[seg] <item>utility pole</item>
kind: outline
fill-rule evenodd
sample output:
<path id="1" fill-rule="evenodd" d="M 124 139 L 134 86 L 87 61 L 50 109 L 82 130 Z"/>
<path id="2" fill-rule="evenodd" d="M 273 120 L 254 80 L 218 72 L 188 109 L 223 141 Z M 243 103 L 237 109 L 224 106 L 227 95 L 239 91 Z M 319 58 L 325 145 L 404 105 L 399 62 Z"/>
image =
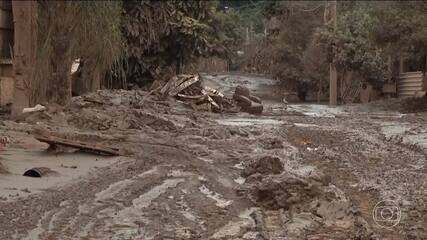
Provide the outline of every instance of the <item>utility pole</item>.
<path id="1" fill-rule="evenodd" d="M 337 105 L 337 71 L 334 56 L 331 61 L 329 66 L 330 70 L 330 85 L 329 104 L 332 105 Z M 330 2 L 331 6 L 327 6 L 330 7 L 331 19 L 334 28 L 334 32 L 336 32 L 337 28 L 337 1 L 335 0 Z"/>

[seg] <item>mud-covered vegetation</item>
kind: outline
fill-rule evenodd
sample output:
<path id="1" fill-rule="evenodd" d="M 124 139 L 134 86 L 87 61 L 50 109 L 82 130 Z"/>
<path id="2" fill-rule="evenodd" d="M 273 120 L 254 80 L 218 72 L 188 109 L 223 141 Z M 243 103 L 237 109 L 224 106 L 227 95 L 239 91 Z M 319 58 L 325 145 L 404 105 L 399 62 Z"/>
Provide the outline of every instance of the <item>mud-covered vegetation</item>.
<path id="1" fill-rule="evenodd" d="M 133 0 L 129 1 L 40 1 L 0 1 L 0 45 L 6 45 L 4 22 L 13 25 L 12 59 L 0 60 L 0 239 L 21 240 L 85 239 L 146 240 L 302 240 L 373 240 L 388 239 L 427 240 L 426 169 L 427 150 L 426 41 L 426 3 L 419 2 L 268 1 L 264 0 L 178 1 Z M 321 101 L 330 88 L 330 98 L 342 103 L 360 101 L 364 104 L 313 103 L 313 91 Z M 371 101 L 377 93 L 385 96 L 379 101 Z M 394 98 L 396 94 L 419 98 Z"/>
<path id="2" fill-rule="evenodd" d="M 231 49 L 239 44 L 238 40 L 240 36 L 232 25 L 238 21 L 239 16 L 235 13 L 220 11 L 217 1 L 101 1 L 87 2 L 83 1 L 65 2 L 56 2 L 40 1 L 38 5 L 38 52 L 36 77 L 37 81 L 32 90 L 32 102 L 50 101 L 63 105 L 70 101 L 71 93 L 71 78 L 68 70 L 74 60 L 78 59 L 81 64 L 81 72 L 79 77 L 85 86 L 84 92 L 96 90 L 101 86 L 105 87 L 126 88 L 128 84 L 141 86 L 163 77 L 169 77 L 174 74 L 183 72 L 184 67 L 196 61 L 201 57 L 217 56 L 226 58 L 232 55 Z M 54 92 L 47 89 L 47 81 L 57 87 Z"/>
<path id="3" fill-rule="evenodd" d="M 238 16 L 234 12 L 227 13 L 219 9 L 218 2 L 212 1 L 125 1 L 124 6 L 124 17 L 123 30 L 127 45 L 127 51 L 126 74 L 129 81 L 140 86 L 162 77 L 183 72 L 185 66 L 195 62 L 198 58 L 216 56 L 227 58 L 232 54 L 231 49 L 239 44 L 239 35 L 233 26 L 239 21 Z"/>
<path id="4" fill-rule="evenodd" d="M 33 98 L 31 102 L 38 103 L 45 101 L 57 103 L 63 105 L 69 102 L 71 95 L 71 85 L 70 66 L 75 59 L 79 59 L 82 63 L 82 74 L 83 82 L 87 87 L 87 91 L 92 91 L 98 89 L 105 77 L 105 73 L 110 70 L 114 63 L 122 57 L 124 50 L 124 41 L 121 31 L 121 16 L 122 6 L 121 2 L 109 1 L 39 1 L 38 8 L 37 23 L 38 29 L 37 40 L 38 50 L 37 54 L 35 84 L 32 90 Z"/>
<path id="5" fill-rule="evenodd" d="M 307 1 L 295 2 L 274 1 L 262 6 L 266 24 L 267 36 L 252 43 L 246 59 L 246 70 L 252 72 L 268 73 L 287 84 L 296 85 L 296 81 L 305 79 L 311 81 L 315 87 L 318 82 L 323 82 L 320 86 L 327 88 L 328 70 L 328 63 L 333 62 L 337 65 L 342 74 L 349 71 L 356 72 L 361 75 L 369 82 L 376 85 L 387 81 L 394 77 L 392 71 L 388 67 L 389 62 L 396 62 L 398 56 L 409 57 L 412 62 L 411 70 L 425 70 L 427 15 L 425 2 L 408 1 L 390 2 L 347 2 L 337 1 L 337 23 L 335 28 L 331 17 L 330 2 Z"/>
<path id="6" fill-rule="evenodd" d="M 166 79 L 175 74 L 189 71 L 187 67 L 197 63 L 200 58 L 219 57 L 225 60 L 232 69 L 240 69 L 248 72 L 268 74 L 281 82 L 287 89 L 295 89 L 302 82 L 308 83 L 309 87 L 320 94 L 327 92 L 329 63 L 334 63 L 338 69 L 338 73 L 343 79 L 356 74 L 376 86 L 394 79 L 399 56 L 407 56 L 411 70 L 425 70 L 426 60 L 426 2 L 337 2 L 337 15 L 332 16 L 331 2 L 304 1 L 300 2 L 288 1 L 130 1 L 58 2 L 40 1 L 38 5 L 38 50 L 36 80 L 32 90 L 32 103 L 46 101 L 66 104 L 71 96 L 71 78 L 68 73 L 70 64 L 77 59 L 82 63 L 78 79 L 83 87 L 79 92 L 86 92 L 104 87 L 113 88 L 128 88 L 134 86 L 148 86 L 156 79 Z M 52 92 L 46 88 L 46 82 L 62 87 Z M 333 23 L 336 16 L 337 22 Z"/>

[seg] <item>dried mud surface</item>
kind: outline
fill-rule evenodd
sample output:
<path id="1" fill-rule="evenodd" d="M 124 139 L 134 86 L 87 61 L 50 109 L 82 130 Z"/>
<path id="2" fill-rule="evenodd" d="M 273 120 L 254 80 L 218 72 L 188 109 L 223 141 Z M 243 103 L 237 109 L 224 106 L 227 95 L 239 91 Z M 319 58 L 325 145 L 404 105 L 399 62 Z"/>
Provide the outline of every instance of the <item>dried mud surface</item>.
<path id="1" fill-rule="evenodd" d="M 425 165 L 427 149 L 423 135 L 427 132 L 425 120 L 415 115 L 401 115 L 390 112 L 361 112 L 354 107 L 330 108 L 319 105 L 287 106 L 270 100 L 265 102 L 265 112 L 258 117 L 244 113 L 218 114 L 196 111 L 174 99 L 163 99 L 155 95 L 148 96 L 142 91 L 100 91 L 76 98 L 65 108 L 49 106 L 47 112 L 30 114 L 17 122 L 6 120 L 0 123 L 0 133 L 9 139 L 2 149 L 14 148 L 30 150 L 41 148 L 27 132 L 44 130 L 72 136 L 81 140 L 124 148 L 128 156 L 116 158 L 107 164 L 93 166 L 86 173 L 79 175 L 63 184 L 24 194 L 22 189 L 16 189 L 16 195 L 0 199 L 0 239 L 226 239 L 426 239 L 426 193 L 427 173 Z M 217 75 L 207 77 L 208 84 L 215 87 L 222 86 L 225 93 L 235 85 L 245 85 L 254 90 L 262 88 L 259 92 L 276 89 L 271 80 L 247 75 Z M 390 228 L 382 228 L 373 219 L 374 206 L 381 200 L 393 200 L 401 212 L 399 224 Z M 74 171 L 79 171 L 83 164 L 76 159 Z M 2 155 L 6 150 L 0 150 L 0 163 Z"/>

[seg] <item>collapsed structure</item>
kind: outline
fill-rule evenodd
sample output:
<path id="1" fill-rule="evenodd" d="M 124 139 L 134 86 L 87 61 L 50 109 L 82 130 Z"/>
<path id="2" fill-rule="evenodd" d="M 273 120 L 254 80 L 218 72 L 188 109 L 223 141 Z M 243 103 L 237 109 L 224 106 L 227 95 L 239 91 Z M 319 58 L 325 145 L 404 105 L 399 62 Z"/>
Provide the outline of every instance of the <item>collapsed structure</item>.
<path id="1" fill-rule="evenodd" d="M 240 85 L 236 87 L 235 92 L 232 99 L 226 96 L 214 88 L 203 85 L 202 78 L 200 75 L 178 75 L 170 79 L 160 90 L 160 94 L 164 96 L 166 95 L 175 97 L 178 99 L 188 103 L 194 110 L 203 110 L 217 112 L 221 112 L 225 111 L 232 112 L 241 111 L 253 114 L 261 114 L 263 110 L 263 106 L 260 98 L 252 95 L 249 89 Z"/>

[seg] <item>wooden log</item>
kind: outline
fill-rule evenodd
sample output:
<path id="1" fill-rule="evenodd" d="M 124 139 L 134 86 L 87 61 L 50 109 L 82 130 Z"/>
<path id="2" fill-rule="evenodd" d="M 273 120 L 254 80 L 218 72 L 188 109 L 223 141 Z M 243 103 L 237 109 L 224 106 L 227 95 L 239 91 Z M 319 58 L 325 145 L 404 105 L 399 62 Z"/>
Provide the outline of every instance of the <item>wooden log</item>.
<path id="1" fill-rule="evenodd" d="M 52 136 L 48 136 L 36 135 L 34 136 L 38 141 L 48 143 L 49 145 L 54 147 L 58 145 L 69 147 L 76 148 L 82 151 L 88 152 L 105 155 L 109 155 L 116 156 L 123 155 L 123 153 L 120 149 L 116 148 L 109 147 L 98 144 L 92 144 L 90 143 L 73 140 L 66 139 L 58 137 Z"/>

